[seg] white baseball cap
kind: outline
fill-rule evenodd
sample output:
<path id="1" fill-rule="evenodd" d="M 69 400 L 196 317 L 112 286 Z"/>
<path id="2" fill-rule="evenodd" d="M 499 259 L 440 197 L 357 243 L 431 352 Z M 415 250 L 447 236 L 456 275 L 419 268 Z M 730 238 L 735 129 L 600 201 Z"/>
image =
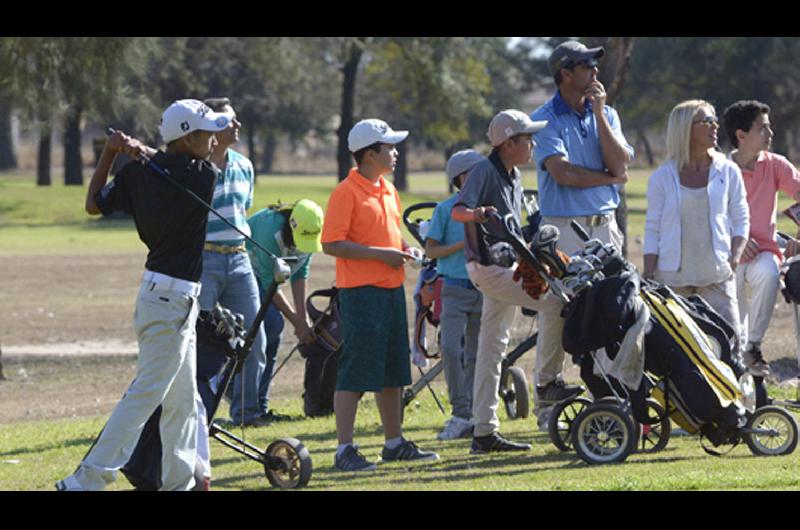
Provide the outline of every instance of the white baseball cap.
<path id="1" fill-rule="evenodd" d="M 348 135 L 348 147 L 350 152 L 354 153 L 364 148 L 376 143 L 396 144 L 401 142 L 409 135 L 408 131 L 393 131 L 386 122 L 378 119 L 366 119 L 360 121 L 353 126 Z"/>
<path id="2" fill-rule="evenodd" d="M 159 130 L 165 143 L 169 143 L 194 131 L 199 130 L 218 132 L 226 129 L 233 119 L 233 115 L 229 113 L 219 113 L 213 111 L 201 101 L 194 99 L 186 99 L 173 102 L 163 113 Z"/>
<path id="3" fill-rule="evenodd" d="M 519 110 L 509 109 L 499 113 L 491 120 L 487 134 L 492 146 L 495 147 L 499 145 L 509 138 L 519 134 L 530 134 L 535 133 L 544 128 L 547 124 L 546 120 L 533 122 L 528 115 Z"/>

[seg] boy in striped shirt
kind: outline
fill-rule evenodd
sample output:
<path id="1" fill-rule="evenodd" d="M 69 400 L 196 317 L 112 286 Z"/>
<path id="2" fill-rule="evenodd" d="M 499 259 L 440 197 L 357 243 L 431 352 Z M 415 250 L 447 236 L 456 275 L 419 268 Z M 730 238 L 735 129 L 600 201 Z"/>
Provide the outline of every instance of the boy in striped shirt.
<path id="1" fill-rule="evenodd" d="M 250 328 L 260 306 L 259 290 L 246 248 L 243 236 L 230 228 L 213 214 L 209 213 L 207 232 L 203 255 L 202 289 L 199 297 L 200 309 L 211 311 L 216 303 L 244 316 L 246 329 Z M 204 101 L 212 110 L 230 113 L 234 116 L 230 127 L 217 135 L 218 144 L 209 159 L 220 170 L 211 205 L 239 229 L 249 235 L 250 231 L 247 221 L 247 210 L 252 204 L 254 181 L 253 165 L 246 157 L 230 148 L 238 139 L 241 126 L 228 98 L 212 98 Z M 230 416 L 234 424 L 248 426 L 262 426 L 270 422 L 267 411 L 260 408 L 258 395 L 259 383 L 266 366 L 266 336 L 261 325 L 251 350 L 246 360 L 242 371 L 234 377 L 231 392 Z"/>

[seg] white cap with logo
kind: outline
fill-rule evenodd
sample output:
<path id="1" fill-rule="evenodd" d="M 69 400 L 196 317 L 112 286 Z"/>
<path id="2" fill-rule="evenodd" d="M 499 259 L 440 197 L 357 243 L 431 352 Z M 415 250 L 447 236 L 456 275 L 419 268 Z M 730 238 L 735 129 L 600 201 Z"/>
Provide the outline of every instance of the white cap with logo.
<path id="1" fill-rule="evenodd" d="M 409 133 L 408 131 L 393 131 L 386 122 L 378 119 L 365 119 L 356 123 L 350 131 L 348 137 L 348 147 L 350 152 L 354 153 L 364 148 L 376 143 L 396 144 L 405 140 Z"/>
<path id="2" fill-rule="evenodd" d="M 201 101 L 194 99 L 186 99 L 173 102 L 163 113 L 159 130 L 165 143 L 169 143 L 194 131 L 199 130 L 217 132 L 227 129 L 233 118 L 232 114 L 214 112 Z"/>
<path id="3" fill-rule="evenodd" d="M 487 134 L 492 146 L 495 147 L 499 145 L 509 138 L 519 134 L 532 134 L 544 128 L 547 124 L 546 120 L 533 122 L 528 115 L 521 111 L 512 109 L 508 109 L 499 113 L 491 120 Z"/>

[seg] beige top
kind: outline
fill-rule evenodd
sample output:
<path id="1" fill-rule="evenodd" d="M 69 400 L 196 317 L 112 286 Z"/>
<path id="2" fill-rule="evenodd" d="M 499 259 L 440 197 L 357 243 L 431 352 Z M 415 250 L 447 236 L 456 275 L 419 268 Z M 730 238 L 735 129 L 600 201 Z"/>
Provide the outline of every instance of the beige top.
<path id="1" fill-rule="evenodd" d="M 728 279 L 732 273 L 729 263 L 725 261 L 721 263 L 716 260 L 712 244 L 712 235 L 709 220 L 709 201 L 706 187 L 698 188 L 690 188 L 680 185 L 681 199 L 680 241 L 681 251 L 681 258 L 678 272 L 655 270 L 655 280 L 673 287 L 702 287 L 722 282 Z"/>

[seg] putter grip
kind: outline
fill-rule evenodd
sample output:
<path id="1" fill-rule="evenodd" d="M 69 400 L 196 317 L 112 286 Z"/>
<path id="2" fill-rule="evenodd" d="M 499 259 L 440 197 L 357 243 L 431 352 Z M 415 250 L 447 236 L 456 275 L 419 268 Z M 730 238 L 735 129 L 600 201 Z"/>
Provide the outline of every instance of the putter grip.
<path id="1" fill-rule="evenodd" d="M 590 237 L 583 227 L 575 220 L 571 220 L 570 225 L 573 230 L 578 236 L 581 240 L 585 242 L 589 241 Z"/>

